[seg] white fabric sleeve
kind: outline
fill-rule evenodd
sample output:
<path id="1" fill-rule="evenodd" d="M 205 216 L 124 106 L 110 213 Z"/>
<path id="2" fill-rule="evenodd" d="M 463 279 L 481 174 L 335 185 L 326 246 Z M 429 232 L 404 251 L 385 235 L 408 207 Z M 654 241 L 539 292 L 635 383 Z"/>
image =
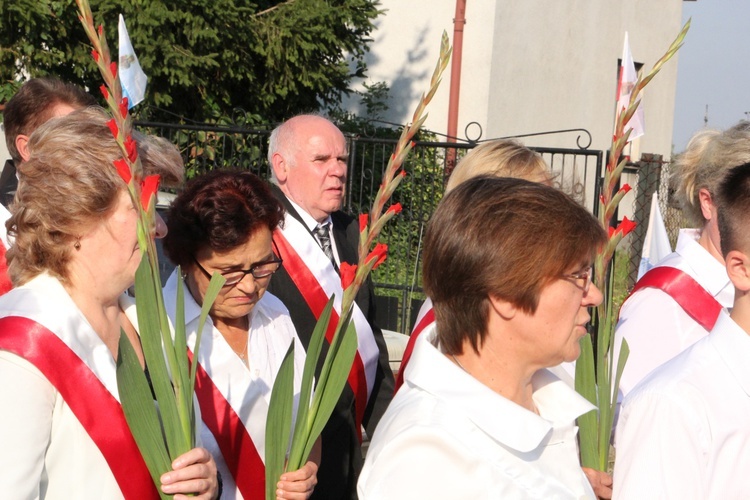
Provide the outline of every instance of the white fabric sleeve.
<path id="1" fill-rule="evenodd" d="M 27 361 L 7 351 L 0 351 L 0 422 L 0 492 L 10 498 L 39 498 L 41 477 L 45 461 L 45 455 L 52 430 L 52 418 L 57 392 L 40 371 Z"/>
<path id="2" fill-rule="evenodd" d="M 701 410 L 702 404 L 697 397 L 672 398 L 667 390 L 655 392 L 636 393 L 634 399 L 626 399 L 616 433 L 616 457 L 614 473 L 614 499 L 635 499 L 654 498 L 665 499 L 705 498 L 707 461 L 709 450 L 709 428 Z"/>
<path id="3" fill-rule="evenodd" d="M 437 428 L 416 425 L 408 428 L 408 431 L 392 437 L 379 451 L 375 460 L 365 466 L 358 485 L 358 493 L 360 500 L 370 500 L 387 499 L 392 500 L 421 498 L 438 500 L 445 499 L 471 498 L 475 499 L 488 498 L 486 488 L 492 482 L 489 476 L 482 480 L 482 471 L 488 471 L 478 454 L 472 453 L 461 443 L 444 431 Z"/>

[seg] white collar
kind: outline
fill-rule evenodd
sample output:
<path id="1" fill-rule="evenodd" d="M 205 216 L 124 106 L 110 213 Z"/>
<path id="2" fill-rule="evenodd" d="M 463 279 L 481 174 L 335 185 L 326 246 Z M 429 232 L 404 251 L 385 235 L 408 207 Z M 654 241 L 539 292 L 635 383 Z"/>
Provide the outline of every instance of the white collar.
<path id="1" fill-rule="evenodd" d="M 436 335 L 435 324 L 431 324 L 418 339 L 413 352 L 413 360 L 406 366 L 405 380 L 440 399 L 450 402 L 452 407 L 461 412 L 485 432 L 499 442 L 521 452 L 528 452 L 536 449 L 554 427 L 572 424 L 577 417 L 594 409 L 593 405 L 548 370 L 541 370 L 534 375 L 532 382 L 534 390 L 533 398 L 540 412 L 539 416 L 496 393 L 448 360 L 432 343 Z"/>
<path id="2" fill-rule="evenodd" d="M 332 228 L 332 222 L 330 214 L 327 217 L 323 222 L 319 222 L 313 218 L 310 214 L 303 209 L 290 198 L 287 195 L 287 199 L 299 215 L 303 223 L 311 233 L 320 224 L 330 223 Z"/>
<path id="3" fill-rule="evenodd" d="M 681 229 L 679 234 L 675 252 L 682 256 L 693 271 L 697 280 L 711 295 L 715 297 L 726 288 L 731 285 L 725 267 L 703 247 L 697 242 L 700 237 L 701 231 L 697 229 Z"/>

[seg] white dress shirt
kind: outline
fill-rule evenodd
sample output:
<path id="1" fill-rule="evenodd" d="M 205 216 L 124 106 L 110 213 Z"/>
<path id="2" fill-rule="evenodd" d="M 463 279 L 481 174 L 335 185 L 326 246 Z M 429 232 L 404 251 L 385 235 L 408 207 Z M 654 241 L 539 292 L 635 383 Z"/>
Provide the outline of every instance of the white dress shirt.
<path id="1" fill-rule="evenodd" d="M 614 476 L 614 499 L 750 499 L 750 483 L 745 475 L 750 469 L 750 351 L 750 337 L 726 313 L 722 312 L 711 334 L 653 372 L 625 399 L 617 429 L 617 457 Z"/>
<path id="2" fill-rule="evenodd" d="M 667 293 L 655 288 L 646 288 L 636 292 L 623 304 L 615 333 L 615 359 L 618 359 L 621 340 L 625 337 L 631 351 L 622 375 L 620 386 L 621 397 L 626 396 L 649 372 L 675 356 L 708 334 L 707 330 L 694 321 Z M 724 266 L 697 242 L 700 232 L 694 229 L 681 229 L 675 251 L 660 262 L 657 267 L 666 266 L 675 267 L 691 276 L 725 308 L 731 308 L 734 298 L 734 289 L 728 277 Z"/>
<path id="3" fill-rule="evenodd" d="M 265 432 L 268 407 L 274 382 L 284 356 L 291 343 L 294 342 L 294 407 L 292 422 L 295 418 L 306 354 L 297 334 L 286 307 L 272 294 L 266 291 L 249 314 L 248 357 L 248 367 L 236 354 L 213 324 L 210 317 L 207 318 L 198 353 L 199 361 L 215 385 L 241 420 L 256 447 L 262 460 L 265 456 Z M 202 424 L 200 434 L 201 443 L 214 457 L 223 480 L 223 499 L 243 499 L 227 466 L 217 442 L 209 428 Z M 201 309 L 185 285 L 185 318 L 188 347 L 193 350 L 195 343 Z M 169 316 L 173 321 L 178 279 L 175 271 L 168 280 L 163 291 Z"/>
<path id="4" fill-rule="evenodd" d="M 116 499 L 124 497 L 104 457 L 78 419 L 56 389 L 34 365 L 24 359 L 9 352 L 0 350 L 0 497 L 11 499 Z M 92 328 L 57 279 L 43 274 L 0 298 L 0 316 L 21 316 L 34 318 L 50 330 L 63 330 L 61 337 L 94 373 L 114 397 L 118 398 L 114 360 L 109 350 Z"/>
<path id="5" fill-rule="evenodd" d="M 432 344 L 435 334 L 434 324 L 418 338 L 405 374 L 405 382 L 387 410 L 374 434 L 358 484 L 360 500 L 415 498 L 443 499 L 554 498 L 595 498 L 578 460 L 575 419 L 594 407 L 547 370 L 541 370 L 534 377 L 534 400 L 541 416 L 527 410 L 494 392 L 450 361 Z"/>
<path id="6" fill-rule="evenodd" d="M 328 224 L 328 228 L 332 253 L 337 266 L 341 266 L 341 261 L 339 255 L 336 242 L 333 233 L 333 226 L 332 219 L 330 215 L 323 222 L 319 222 L 315 219 L 301 207 L 294 202 L 294 201 L 287 197 L 287 199 L 295 210 L 296 210 L 304 225 L 313 236 L 314 240 L 320 245 L 322 244 L 314 235 L 315 228 L 320 224 Z"/>

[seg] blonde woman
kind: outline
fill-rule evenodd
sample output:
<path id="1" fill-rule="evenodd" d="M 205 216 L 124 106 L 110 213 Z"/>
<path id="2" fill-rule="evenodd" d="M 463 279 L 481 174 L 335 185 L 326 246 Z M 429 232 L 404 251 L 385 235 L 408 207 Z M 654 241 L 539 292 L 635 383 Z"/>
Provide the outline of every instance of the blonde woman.
<path id="1" fill-rule="evenodd" d="M 708 334 L 722 308 L 731 308 L 734 297 L 734 289 L 727 274 L 721 252 L 715 199 L 717 187 L 728 171 L 733 167 L 750 161 L 750 122 L 743 121 L 726 131 L 702 130 L 694 135 L 684 152 L 678 156 L 671 169 L 676 196 L 691 228 L 681 229 L 675 251 L 640 279 L 635 290 L 622 306 L 616 332 L 615 346 L 619 346 L 623 338 L 629 343 L 630 355 L 623 372 L 620 387 L 622 397 L 626 396 L 647 374 Z"/>

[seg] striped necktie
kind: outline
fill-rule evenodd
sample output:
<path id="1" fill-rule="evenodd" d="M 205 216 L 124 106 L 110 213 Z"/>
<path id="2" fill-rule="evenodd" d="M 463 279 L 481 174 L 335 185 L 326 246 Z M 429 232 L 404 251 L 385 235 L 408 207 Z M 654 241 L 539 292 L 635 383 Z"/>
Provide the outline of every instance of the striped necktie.
<path id="1" fill-rule="evenodd" d="M 331 262 L 335 270 L 338 272 L 338 267 L 334 258 L 329 231 L 329 222 L 317 225 L 313 231 L 313 232 L 326 256 Z"/>

